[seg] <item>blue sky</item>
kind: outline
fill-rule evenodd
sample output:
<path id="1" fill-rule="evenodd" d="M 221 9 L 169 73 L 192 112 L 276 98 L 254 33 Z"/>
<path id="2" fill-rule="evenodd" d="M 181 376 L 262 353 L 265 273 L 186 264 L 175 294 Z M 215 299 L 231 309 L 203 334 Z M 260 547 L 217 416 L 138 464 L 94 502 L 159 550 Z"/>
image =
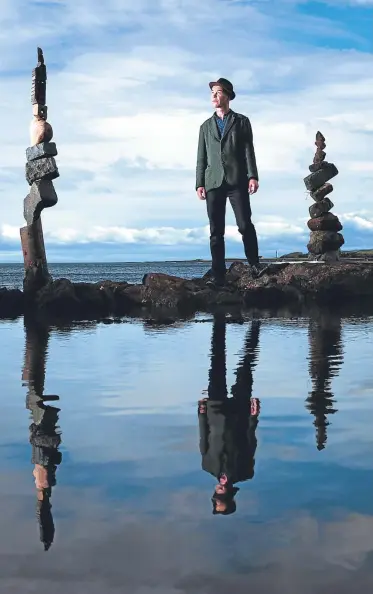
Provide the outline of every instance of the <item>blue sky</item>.
<path id="1" fill-rule="evenodd" d="M 373 247 L 373 58 L 373 0 L 331 0 L 327 3 L 290 0 L 136 0 L 106 0 L 105 4 L 95 0 L 2 0 L 0 12 L 2 62 L 0 72 L 3 91 L 0 100 L 3 114 L 10 113 L 2 122 L 3 152 L 0 167 L 0 262 L 21 262 L 19 229 L 23 224 L 23 199 L 29 189 L 24 177 L 25 150 L 29 142 L 31 68 L 35 66 L 37 44 L 44 48 L 49 74 L 47 97 L 49 115 L 59 152 L 58 161 L 61 177 L 54 183 L 59 197 L 58 205 L 42 214 L 45 238 L 49 261 L 147 260 L 200 258 L 209 256 L 207 219 L 204 203 L 199 202 L 194 193 L 196 146 L 199 126 L 211 113 L 208 82 L 222 75 L 233 81 L 237 95 L 232 108 L 251 117 L 260 178 L 260 190 L 251 203 L 263 256 L 306 248 L 308 233 L 306 225 L 309 203 L 303 182 L 314 153 L 314 135 L 319 128 L 327 139 L 327 160 L 335 163 L 341 172 L 333 183 L 334 211 L 343 221 L 347 248 Z M 231 211 L 227 209 L 227 253 L 232 256 L 244 255 Z"/>

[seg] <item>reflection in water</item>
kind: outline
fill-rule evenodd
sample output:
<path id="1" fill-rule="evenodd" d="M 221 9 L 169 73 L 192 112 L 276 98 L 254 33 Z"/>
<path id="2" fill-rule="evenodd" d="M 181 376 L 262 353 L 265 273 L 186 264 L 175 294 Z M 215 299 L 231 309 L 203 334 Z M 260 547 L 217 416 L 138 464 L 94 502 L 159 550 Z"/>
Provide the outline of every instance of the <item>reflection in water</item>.
<path id="1" fill-rule="evenodd" d="M 37 515 L 40 531 L 40 539 L 44 546 L 44 551 L 48 550 L 53 542 L 55 530 L 50 501 L 52 493 L 52 488 L 56 483 L 56 469 L 61 462 L 62 456 L 58 449 L 61 442 L 61 438 L 57 427 L 59 408 L 44 403 L 59 400 L 58 396 L 44 394 L 45 368 L 49 337 L 49 328 L 40 324 L 26 323 L 25 328 L 26 340 L 25 359 L 22 379 L 28 388 L 26 399 L 26 406 L 31 412 L 32 422 L 30 426 L 30 442 L 32 446 L 32 463 L 34 467 L 33 474 L 35 481 L 37 500 Z"/>
<path id="2" fill-rule="evenodd" d="M 341 317 L 330 313 L 321 313 L 316 317 L 310 318 L 309 327 L 309 334 L 310 356 L 309 371 L 312 382 L 312 390 L 306 400 L 306 407 L 315 417 L 314 424 L 316 428 L 316 441 L 318 450 L 324 449 L 327 441 L 327 427 L 329 423 L 327 416 L 338 411 L 333 406 L 335 402 L 333 393 L 331 391 L 331 380 L 338 374 L 343 361 L 343 351 L 341 337 Z"/>
<path id="3" fill-rule="evenodd" d="M 257 357 L 260 327 L 260 321 L 253 320 L 247 331 L 244 346 L 244 352 L 236 371 L 236 381 L 231 389 L 232 397 L 228 398 L 226 378 L 226 320 L 224 315 L 215 315 L 213 324 L 211 346 L 211 364 L 209 374 L 208 397 L 199 401 L 198 410 L 200 437 L 200 450 L 202 457 L 202 469 L 219 479 L 212 498 L 214 514 L 228 515 L 236 511 L 235 495 L 239 489 L 234 484 L 254 477 L 254 459 L 257 443 L 255 432 L 258 422 L 260 404 L 258 398 L 252 398 L 252 388 L 253 382 L 252 371 Z"/>

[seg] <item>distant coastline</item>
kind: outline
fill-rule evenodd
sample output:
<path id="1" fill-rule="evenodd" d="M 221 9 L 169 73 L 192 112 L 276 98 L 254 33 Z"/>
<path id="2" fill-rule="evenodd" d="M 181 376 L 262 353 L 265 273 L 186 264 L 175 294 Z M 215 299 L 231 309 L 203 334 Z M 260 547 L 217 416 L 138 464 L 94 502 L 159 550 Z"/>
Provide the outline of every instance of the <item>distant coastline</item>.
<path id="1" fill-rule="evenodd" d="M 202 264 L 207 265 L 211 264 L 211 259 L 182 259 L 178 260 L 174 259 L 167 259 L 163 260 L 150 260 L 132 261 L 128 260 L 116 261 L 100 261 L 94 262 L 68 261 L 64 262 L 60 261 L 57 262 L 53 261 L 48 262 L 52 265 L 87 265 L 98 264 L 102 265 L 123 264 L 155 264 L 164 263 L 197 264 Z M 297 251 L 296 251 L 280 255 L 277 257 L 261 257 L 260 259 L 264 262 L 271 262 L 291 260 L 307 260 L 309 254 Z M 341 250 L 341 259 L 356 259 L 373 260 L 373 249 L 363 249 L 361 250 L 353 250 L 345 251 Z M 226 257 L 226 262 L 232 263 L 235 262 L 246 262 L 245 257 Z M 24 265 L 20 262 L 0 262 L 0 266 L 19 265 Z"/>

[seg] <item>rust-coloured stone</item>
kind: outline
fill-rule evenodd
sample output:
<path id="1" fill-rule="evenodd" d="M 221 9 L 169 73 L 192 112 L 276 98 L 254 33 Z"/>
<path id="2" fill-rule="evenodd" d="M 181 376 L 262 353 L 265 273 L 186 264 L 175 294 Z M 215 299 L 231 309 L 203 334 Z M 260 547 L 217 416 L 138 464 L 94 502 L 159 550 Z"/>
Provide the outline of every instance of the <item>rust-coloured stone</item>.
<path id="1" fill-rule="evenodd" d="M 34 223 L 20 229 L 21 241 L 24 260 L 25 276 L 23 283 L 24 292 L 35 292 L 48 283 L 51 278 L 48 271 L 41 220 L 39 217 Z"/>
<path id="2" fill-rule="evenodd" d="M 51 124 L 46 121 L 40 117 L 34 117 L 30 125 L 30 145 L 33 146 L 45 142 L 50 142 L 53 137 L 53 130 Z"/>
<path id="3" fill-rule="evenodd" d="M 308 228 L 312 231 L 333 231 L 337 232 L 342 230 L 342 225 L 339 220 L 338 217 L 331 213 L 326 213 L 321 216 L 317 218 L 312 218 L 307 222 Z"/>

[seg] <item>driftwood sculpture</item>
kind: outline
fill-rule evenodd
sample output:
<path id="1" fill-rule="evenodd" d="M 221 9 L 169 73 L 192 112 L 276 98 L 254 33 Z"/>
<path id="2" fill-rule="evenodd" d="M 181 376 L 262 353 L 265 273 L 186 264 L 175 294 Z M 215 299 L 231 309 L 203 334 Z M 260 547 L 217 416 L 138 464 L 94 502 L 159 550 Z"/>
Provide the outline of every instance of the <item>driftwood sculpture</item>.
<path id="1" fill-rule="evenodd" d="M 31 102 L 33 106 L 33 117 L 30 127 L 30 146 L 26 151 L 26 178 L 31 190 L 24 200 L 24 216 L 27 226 L 20 229 L 25 271 L 23 286 L 25 293 L 33 293 L 49 282 L 51 278 L 48 271 L 41 220 L 40 215 L 44 208 L 54 206 L 58 201 L 52 180 L 60 175 L 54 158 L 57 154 L 56 144 L 51 141 L 53 137 L 53 128 L 47 120 L 46 89 L 47 73 L 42 49 L 37 48 L 38 62 L 32 73 L 32 79 Z"/>
<path id="2" fill-rule="evenodd" d="M 312 165 L 308 166 L 311 174 L 304 179 L 306 187 L 315 202 L 309 209 L 310 219 L 307 224 L 310 231 L 310 240 L 307 246 L 309 253 L 309 259 L 330 262 L 339 260 L 340 248 L 344 243 L 344 239 L 341 233 L 342 226 L 337 216 L 330 212 L 334 205 L 328 196 L 333 190 L 333 186 L 328 181 L 339 174 L 335 164 L 324 161 L 326 154 L 324 150 L 326 146 L 324 136 L 318 131 L 316 135 L 316 139 L 315 144 L 317 148 Z"/>

